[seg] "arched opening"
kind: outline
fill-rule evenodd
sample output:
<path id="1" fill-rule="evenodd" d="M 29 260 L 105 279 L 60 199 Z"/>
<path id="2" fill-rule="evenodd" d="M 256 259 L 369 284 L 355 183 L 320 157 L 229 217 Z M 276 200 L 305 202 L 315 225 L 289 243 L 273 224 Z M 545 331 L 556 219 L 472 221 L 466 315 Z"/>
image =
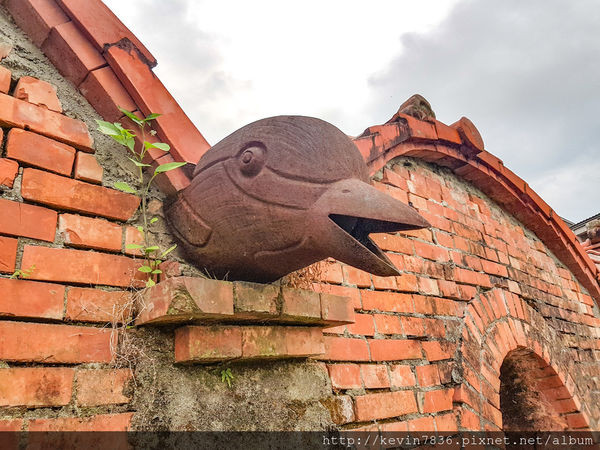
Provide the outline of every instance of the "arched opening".
<path id="1" fill-rule="evenodd" d="M 524 347 L 520 347 L 507 354 L 500 368 L 500 402 L 503 426 L 503 431 L 561 431 L 569 428 L 565 414 L 575 409 L 573 399 L 557 374 L 547 363 L 532 351 Z"/>

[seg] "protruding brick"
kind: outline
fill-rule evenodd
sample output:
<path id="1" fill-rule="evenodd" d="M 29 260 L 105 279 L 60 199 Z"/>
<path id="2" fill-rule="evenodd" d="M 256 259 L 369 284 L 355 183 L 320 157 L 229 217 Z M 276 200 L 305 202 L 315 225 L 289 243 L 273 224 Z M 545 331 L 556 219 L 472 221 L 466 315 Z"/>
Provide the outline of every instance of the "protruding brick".
<path id="1" fill-rule="evenodd" d="M 110 251 L 120 251 L 122 242 L 122 227 L 106 220 L 70 214 L 60 214 L 58 222 L 58 232 L 64 240 L 65 244 L 75 247 L 91 248 Z"/>
<path id="2" fill-rule="evenodd" d="M 50 110 L 62 113 L 62 106 L 58 98 L 56 88 L 55 86 L 47 82 L 29 76 L 25 76 L 20 78 L 15 88 L 14 97 L 36 105 L 44 107 Z"/>
<path id="3" fill-rule="evenodd" d="M 26 245 L 23 252 L 22 267 L 26 268 L 35 265 L 35 269 L 29 278 L 39 280 L 115 286 L 123 287 L 138 286 L 144 275 L 136 269 L 142 265 L 142 261 L 137 261 L 123 256 L 78 250 L 42 247 Z"/>
<path id="4" fill-rule="evenodd" d="M 177 277 L 167 279 L 150 288 L 144 290 L 138 303 L 139 312 L 136 321 L 137 325 L 150 324 L 178 323 L 209 318 L 223 318 L 232 317 L 234 312 L 233 293 L 233 286 L 231 282 L 193 277 Z"/>
<path id="5" fill-rule="evenodd" d="M 187 187 L 190 183 L 190 180 L 181 167 L 180 168 L 161 173 L 154 179 L 156 184 L 162 192 L 168 195 L 173 195 Z M 169 154 L 161 156 L 158 160 L 152 162 L 152 166 L 154 169 L 160 165 L 175 162 L 175 159 Z"/>
<path id="6" fill-rule="evenodd" d="M 221 327 L 219 326 L 211 327 L 187 326 L 175 330 L 175 361 L 182 363 L 191 363 L 195 362 L 206 363 L 217 361 L 223 361 L 240 358 L 242 355 L 242 331 L 241 327 Z"/>
<path id="7" fill-rule="evenodd" d="M 110 67 L 103 67 L 96 70 L 91 71 L 79 87 L 79 89 L 96 111 L 106 120 L 112 122 L 118 121 L 124 115 L 118 108 L 120 107 L 129 111 L 135 111 L 137 107 L 132 99 L 114 73 Z"/>
<path id="8" fill-rule="evenodd" d="M 144 246 L 144 235 L 139 231 L 137 227 L 129 226 L 125 226 L 125 245 L 124 252 L 129 255 L 141 256 L 143 253 L 141 248 L 128 248 L 129 245 L 137 245 Z"/>
<path id="9" fill-rule="evenodd" d="M 63 76 L 77 86 L 83 81 L 89 72 L 106 64 L 106 62 L 102 56 L 78 29 L 73 22 L 68 22 L 59 25 L 52 29 L 47 39 L 42 46 L 42 50 Z"/>
<path id="10" fill-rule="evenodd" d="M 0 316 L 19 317 L 29 317 L 53 319 L 62 319 L 65 287 L 61 285 L 14 279 L 0 278 Z"/>
<path id="11" fill-rule="evenodd" d="M 10 89 L 11 79 L 11 75 L 12 75 L 10 70 L 2 66 L 0 66 L 0 92 L 5 94 L 9 94 L 8 93 Z"/>
<path id="12" fill-rule="evenodd" d="M 337 296 L 325 293 L 320 293 L 321 301 L 321 315 L 322 319 L 333 324 L 338 325 L 345 323 L 353 323 L 355 319 L 355 315 L 353 306 L 349 298 Z"/>
<path id="13" fill-rule="evenodd" d="M 6 158 L 0 158 L 0 186 L 5 186 L 9 188 L 12 188 L 15 179 L 18 173 L 19 166 L 17 162 Z"/>
<path id="14" fill-rule="evenodd" d="M 0 233 L 16 236 L 20 236 L 52 242 L 55 237 L 57 218 L 57 212 L 44 208 L 5 199 L 0 199 L 0 210 L 2 213 L 0 216 Z"/>
<path id="15" fill-rule="evenodd" d="M 242 344 L 242 355 L 243 359 L 265 359 L 299 357 L 315 356 L 323 354 L 324 350 L 321 329 L 314 327 L 310 327 L 260 326 L 249 326 L 243 327 Z"/>
<path id="16" fill-rule="evenodd" d="M 93 406 L 128 403 L 130 398 L 123 393 L 132 376 L 130 370 L 126 369 L 92 369 L 90 370 L 79 370 L 77 373 L 77 404 L 80 406 Z"/>
<path id="17" fill-rule="evenodd" d="M 280 290 L 278 286 L 243 282 L 234 282 L 234 290 L 235 294 L 234 301 L 234 308 L 237 315 L 247 315 L 250 317 L 257 317 L 262 316 L 266 317 L 279 315 L 277 306 Z"/>
<path id="18" fill-rule="evenodd" d="M 92 183 L 101 184 L 103 176 L 103 169 L 96 159 L 94 155 L 82 152 L 77 152 L 75 164 L 74 175 L 75 178 Z"/>
<path id="19" fill-rule="evenodd" d="M 80 121 L 15 98 L 5 94 L 0 94 L 0 125 L 7 127 L 16 127 L 30 130 L 73 146 L 84 151 L 93 152 L 93 141 L 85 123 Z"/>
<path id="20" fill-rule="evenodd" d="M 412 391 L 395 391 L 397 392 L 376 393 L 355 397 L 355 407 L 356 419 L 359 421 L 367 421 L 395 417 L 418 412 L 414 394 Z"/>
<path id="21" fill-rule="evenodd" d="M 99 289 L 70 287 L 67 294 L 67 301 L 66 318 L 73 321 L 115 323 L 127 322 L 132 313 L 131 293 L 127 291 L 104 291 Z"/>
<path id="22" fill-rule="evenodd" d="M 18 26 L 23 30 L 36 46 L 40 47 L 47 37 L 51 29 L 58 25 L 69 21 L 69 19 L 58 5 L 52 0 L 6 0 L 6 6 Z"/>
<path id="23" fill-rule="evenodd" d="M 75 158 L 75 149 L 70 146 L 45 137 L 35 133 L 25 131 L 18 128 L 14 128 L 9 131 L 7 138 L 6 151 L 6 156 L 30 165 L 38 167 L 64 175 L 70 176 L 73 168 L 73 162 Z"/>
<path id="24" fill-rule="evenodd" d="M 17 250 L 18 241 L 19 240 L 0 236 L 0 272 L 9 273 L 13 273 L 15 269 Z"/>
<path id="25" fill-rule="evenodd" d="M 69 368 L 47 367 L 49 368 L 8 368 L 0 369 L 0 377 L 2 381 L 0 385 L 0 406 L 53 407 L 67 405 L 70 401 L 74 375 L 74 370 Z"/>
<path id="26" fill-rule="evenodd" d="M 466 117 L 462 117 L 458 121 L 450 125 L 450 127 L 456 129 L 464 142 L 470 147 L 478 153 L 484 149 L 484 143 L 482 138 L 479 132 L 472 122 Z"/>
<path id="27" fill-rule="evenodd" d="M 301 322 L 319 321 L 321 317 L 321 299 L 319 293 L 307 290 L 295 289 L 284 287 L 282 290 L 282 318 L 287 318 Z"/>
<path id="28" fill-rule="evenodd" d="M 99 362 L 109 363 L 112 359 L 111 346 L 111 329 L 101 328 L 61 325 L 4 321 L 0 321 L 0 360 L 22 362 L 59 363 L 69 364 L 76 363 Z"/>
<path id="29" fill-rule="evenodd" d="M 133 413 L 123 413 L 119 414 L 109 414 L 86 417 L 73 417 L 45 419 L 31 419 L 28 430 L 31 432 L 48 431 L 83 431 L 87 432 L 110 431 L 128 431 Z M 122 434 L 114 435 L 105 437 L 110 438 L 114 437 L 120 440 L 123 444 L 127 444 L 127 434 Z M 48 437 L 38 433 L 38 439 L 48 439 Z M 126 446 L 116 446 L 108 445 L 108 448 L 126 448 Z M 103 446 L 108 443 L 103 437 L 101 440 Z M 97 440 L 99 435 L 95 435 L 92 439 Z M 28 443 L 32 444 L 32 438 L 30 438 Z"/>
<path id="30" fill-rule="evenodd" d="M 24 169 L 21 191 L 23 198 L 52 206 L 57 208 L 78 211 L 124 221 L 130 219 L 136 211 L 140 202 L 139 197 L 112 189 L 83 182 L 40 171 L 35 169 Z"/>

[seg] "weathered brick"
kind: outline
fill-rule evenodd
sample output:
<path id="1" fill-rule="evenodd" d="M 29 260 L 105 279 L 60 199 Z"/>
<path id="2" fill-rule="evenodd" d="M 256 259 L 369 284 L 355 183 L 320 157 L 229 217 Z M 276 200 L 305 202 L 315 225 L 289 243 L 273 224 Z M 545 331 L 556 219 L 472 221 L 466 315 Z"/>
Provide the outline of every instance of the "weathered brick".
<path id="1" fill-rule="evenodd" d="M 119 121 L 123 114 L 118 108 L 119 107 L 129 111 L 135 111 L 137 107 L 110 67 L 103 67 L 98 69 L 91 71 L 79 87 L 80 90 L 95 110 L 106 120 L 112 122 Z"/>
<path id="2" fill-rule="evenodd" d="M 362 387 L 360 368 L 357 364 L 328 364 L 327 366 L 333 389 L 357 389 Z"/>
<path id="3" fill-rule="evenodd" d="M 53 0 L 6 0 L 6 6 L 17 24 L 38 47 L 43 43 L 51 29 L 55 26 L 70 20 L 62 10 Z"/>
<path id="4" fill-rule="evenodd" d="M 161 173 L 154 178 L 155 183 L 164 194 L 169 195 L 173 195 L 187 187 L 190 183 L 190 179 L 184 171 L 182 167 Z M 164 154 L 154 161 L 150 162 L 154 171 L 159 165 L 171 163 L 176 161 L 171 154 Z"/>
<path id="5" fill-rule="evenodd" d="M 61 113 L 62 111 L 62 107 L 57 95 L 56 87 L 48 82 L 27 76 L 24 76 L 19 79 L 14 91 L 14 97 L 45 108 Z"/>
<path id="6" fill-rule="evenodd" d="M 312 321 L 321 319 L 321 296 L 316 292 L 305 290 L 282 287 L 282 318 L 303 321 Z"/>
<path id="7" fill-rule="evenodd" d="M 356 419 L 359 421 L 367 421 L 395 417 L 418 412 L 417 407 L 413 391 L 397 391 L 395 392 L 378 393 L 359 396 L 355 397 L 355 407 Z"/>
<path id="8" fill-rule="evenodd" d="M 85 369 L 77 371 L 77 404 L 80 406 L 93 406 L 128 403 L 130 398 L 124 394 L 124 390 L 128 382 L 132 379 L 132 375 L 129 369 L 94 369 L 86 370 Z"/>
<path id="9" fill-rule="evenodd" d="M 120 251 L 122 240 L 122 228 L 118 225 L 105 220 L 70 214 L 60 214 L 58 222 L 58 232 L 64 240 L 65 244 L 75 247 L 90 248 L 111 251 Z"/>
<path id="10" fill-rule="evenodd" d="M 273 316 L 277 316 L 278 312 L 277 304 L 280 291 L 280 287 L 255 283 L 239 282 L 234 282 L 234 290 L 235 294 L 234 301 L 234 307 L 236 314 L 243 315 L 248 315 L 254 317 L 262 316 L 266 317 Z"/>
<path id="11" fill-rule="evenodd" d="M 417 366 L 416 369 L 417 378 L 420 386 L 425 387 L 434 386 L 440 384 L 440 378 L 439 373 L 438 366 L 434 364 L 434 365 Z"/>
<path id="12" fill-rule="evenodd" d="M 13 273 L 15 269 L 17 250 L 18 241 L 19 240 L 0 236 L 0 272 L 9 273 Z"/>
<path id="13" fill-rule="evenodd" d="M 96 284 L 122 287 L 139 286 L 144 275 L 137 270 L 143 263 L 123 256 L 79 250 L 42 247 L 26 245 L 23 252 L 22 267 L 26 268 L 35 265 L 35 269 L 29 278 L 38 280 L 92 284 Z"/>
<path id="14" fill-rule="evenodd" d="M 423 357 L 420 341 L 410 340 L 378 339 L 374 340 L 369 340 L 369 345 L 371 353 L 371 359 L 374 361 L 389 361 L 413 359 L 420 359 Z"/>
<path id="15" fill-rule="evenodd" d="M 73 383 L 74 370 L 69 368 L 47 367 L 49 368 L 6 368 L 0 369 L 0 376 L 2 380 L 0 384 L 0 406 L 16 406 L 39 407 L 61 406 L 66 405 L 70 402 Z"/>
<path id="16" fill-rule="evenodd" d="M 2 66 L 0 66 L 0 92 L 3 93 L 7 94 L 8 93 L 10 89 L 11 79 L 11 75 L 12 75 L 10 70 Z"/>
<path id="17" fill-rule="evenodd" d="M 28 429 L 30 432 L 49 431 L 84 431 L 88 432 L 107 431 L 127 431 L 130 425 L 131 419 L 134 413 L 122 413 L 120 414 L 109 414 L 86 417 L 69 417 L 46 419 L 34 419 L 30 420 Z M 127 437 L 124 433 L 117 436 L 113 435 L 115 438 L 125 437 L 125 444 Z M 108 445 L 108 448 L 127 448 L 122 446 L 115 447 Z M 103 446 L 107 444 L 106 439 L 101 440 Z M 41 438 L 49 438 L 41 434 L 37 434 Z M 98 434 L 93 439 L 98 440 Z"/>
<path id="18" fill-rule="evenodd" d="M 292 327 L 276 326 L 249 326 L 247 327 L 242 327 L 242 355 L 243 359 L 263 359 L 315 356 L 324 353 L 322 330 L 315 327 L 302 327 L 296 326 Z"/>
<path id="19" fill-rule="evenodd" d="M 387 366 L 383 365 L 373 364 L 361 364 L 360 367 L 363 382 L 365 388 L 370 389 L 386 388 L 390 387 L 390 381 L 387 370 Z"/>
<path id="20" fill-rule="evenodd" d="M 334 336 L 324 336 L 325 354 L 319 359 L 335 361 L 369 361 L 369 352 L 367 343 L 364 339 L 338 337 Z"/>
<path id="21" fill-rule="evenodd" d="M 412 295 L 408 294 L 395 293 L 391 292 L 371 291 L 363 290 L 361 293 L 363 308 L 366 310 L 374 310 L 394 312 L 400 312 L 407 313 L 414 312 L 413 299 Z"/>
<path id="22" fill-rule="evenodd" d="M 15 179 L 18 173 L 19 166 L 17 162 L 6 158 L 0 158 L 0 186 L 5 186 L 9 188 L 12 188 Z"/>
<path id="23" fill-rule="evenodd" d="M 225 318 L 232 317 L 234 312 L 233 286 L 231 282 L 192 277 L 175 277 L 166 280 L 144 291 L 138 305 L 139 312 L 135 324 L 156 323 L 178 323 L 209 318 Z"/>
<path id="24" fill-rule="evenodd" d="M 136 196 L 108 188 L 90 184 L 29 168 L 24 170 L 21 191 L 25 199 L 43 203 L 57 208 L 87 213 L 124 221 L 130 219 L 137 209 L 141 200 Z"/>
<path id="25" fill-rule="evenodd" d="M 125 226 L 125 247 L 124 252 L 129 255 L 141 256 L 143 253 L 141 248 L 128 248 L 128 246 L 133 245 L 139 245 L 144 246 L 144 236 L 140 230 L 136 227 L 130 226 Z"/>
<path id="26" fill-rule="evenodd" d="M 241 358 L 242 354 L 242 327 L 226 327 L 216 326 L 212 327 L 200 326 L 187 326 L 175 330 L 175 361 L 181 363 L 191 363 L 195 362 L 206 363 L 217 361 L 223 361 Z"/>
<path id="27" fill-rule="evenodd" d="M 57 212 L 41 207 L 22 203 L 5 199 L 0 199 L 0 210 L 3 212 L 0 215 L 0 233 L 16 236 L 21 236 L 50 242 L 54 241 L 57 221 Z"/>
<path id="28" fill-rule="evenodd" d="M 88 322 L 116 322 L 114 323 L 126 322 L 131 315 L 132 311 L 131 293 L 127 291 L 104 291 L 99 289 L 70 287 L 67 293 L 67 299 L 66 318 L 70 320 Z"/>
<path id="29" fill-rule="evenodd" d="M 53 319 L 62 319 L 65 287 L 61 285 L 14 279 L 0 278 L 0 316 L 17 317 L 29 317 Z"/>
<path id="30" fill-rule="evenodd" d="M 348 395 L 340 395 L 336 396 L 330 397 L 322 401 L 322 404 L 329 410 L 332 421 L 336 424 L 340 425 L 352 422 L 355 420 L 352 398 Z"/>
<path id="31" fill-rule="evenodd" d="M 32 131 L 73 146 L 84 151 L 93 152 L 93 141 L 85 123 L 39 106 L 20 100 L 8 95 L 0 94 L 0 125 L 7 127 L 16 127 Z"/>
<path id="32" fill-rule="evenodd" d="M 343 270 L 345 284 L 346 283 L 350 285 L 355 285 L 359 287 L 371 287 L 371 283 L 370 274 L 361 270 L 345 264 L 342 268 Z"/>
<path id="33" fill-rule="evenodd" d="M 422 407 L 422 413 L 433 413 L 448 410 L 452 410 L 453 392 L 455 391 L 452 389 L 440 389 L 442 390 L 437 390 L 425 392 L 420 394 L 423 398 Z"/>
<path id="34" fill-rule="evenodd" d="M 103 169 L 98 162 L 94 155 L 82 152 L 77 152 L 75 163 L 74 174 L 74 178 L 96 184 L 101 184 L 103 176 Z"/>
<path id="35" fill-rule="evenodd" d="M 416 385 L 416 380 L 415 376 L 412 371 L 410 366 L 406 365 L 390 365 L 390 378 L 391 386 L 396 388 L 401 387 L 407 387 Z"/>
<path id="36" fill-rule="evenodd" d="M 392 315 L 374 314 L 374 319 L 378 334 L 379 333 L 389 335 L 397 334 L 401 334 L 403 333 L 401 325 L 400 318 L 397 316 Z"/>
<path id="37" fill-rule="evenodd" d="M 352 323 L 355 319 L 354 309 L 350 299 L 325 293 L 320 293 L 321 309 L 321 316 L 324 321 L 334 323 L 338 325 L 344 323 Z"/>
<path id="38" fill-rule="evenodd" d="M 348 325 L 347 328 L 349 333 L 351 334 L 367 336 L 373 336 L 375 332 L 373 316 L 369 314 L 354 314 L 354 323 Z"/>
<path id="39" fill-rule="evenodd" d="M 13 128 L 9 132 L 7 137 L 6 152 L 7 157 L 23 162 L 29 165 L 35 166 L 67 176 L 71 175 L 76 150 L 71 146 L 40 135 L 17 128 Z"/>
<path id="40" fill-rule="evenodd" d="M 20 322 L 0 321 L 0 360 L 23 362 L 58 363 L 110 362 L 112 358 L 111 347 L 111 330 L 100 328 Z"/>

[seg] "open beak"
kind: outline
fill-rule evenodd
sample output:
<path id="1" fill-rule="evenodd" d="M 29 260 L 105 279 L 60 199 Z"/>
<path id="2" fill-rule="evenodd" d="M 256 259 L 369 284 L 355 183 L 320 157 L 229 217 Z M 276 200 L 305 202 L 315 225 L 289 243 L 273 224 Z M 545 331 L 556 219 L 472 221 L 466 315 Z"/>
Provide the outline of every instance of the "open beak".
<path id="1" fill-rule="evenodd" d="M 332 184 L 313 206 L 314 218 L 320 224 L 310 231 L 312 241 L 330 256 L 340 261 L 379 276 L 390 276 L 399 275 L 399 271 L 380 248 L 369 237 L 369 233 L 392 232 L 430 227 L 429 223 L 411 207 L 379 191 L 370 185 L 357 179 L 345 179 Z"/>

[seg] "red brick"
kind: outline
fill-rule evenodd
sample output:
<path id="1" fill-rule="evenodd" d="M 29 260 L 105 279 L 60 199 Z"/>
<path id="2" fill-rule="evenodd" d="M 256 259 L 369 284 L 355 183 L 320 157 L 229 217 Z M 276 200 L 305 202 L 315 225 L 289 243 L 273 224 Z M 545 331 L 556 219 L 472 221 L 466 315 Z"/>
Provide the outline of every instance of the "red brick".
<path id="1" fill-rule="evenodd" d="M 582 413 L 575 413 L 573 414 L 569 414 L 564 417 L 566 417 L 569 428 L 570 429 L 577 429 L 586 428 L 589 426 L 585 417 Z"/>
<path id="2" fill-rule="evenodd" d="M 449 260 L 448 251 L 435 245 L 418 241 L 413 242 L 415 249 L 415 254 L 424 258 L 429 259 L 435 261 L 444 262 Z"/>
<path id="3" fill-rule="evenodd" d="M 389 361 L 413 359 L 419 359 L 423 358 L 420 341 L 408 340 L 378 339 L 380 340 L 369 340 L 369 345 L 371 353 L 371 359 L 374 361 Z"/>
<path id="4" fill-rule="evenodd" d="M 394 312 L 402 312 L 407 313 L 414 312 L 413 301 L 411 294 L 406 294 L 387 292 L 362 290 L 361 292 L 363 308 L 366 310 L 374 310 Z"/>
<path id="5" fill-rule="evenodd" d="M 5 199 L 0 199 L 0 210 L 3 212 L 0 216 L 0 233 L 16 236 L 21 236 L 50 242 L 54 242 L 57 220 L 57 212 L 44 208 Z"/>
<path id="6" fill-rule="evenodd" d="M 352 287 L 325 284 L 317 283 L 313 283 L 313 290 L 316 292 L 320 292 L 346 297 L 350 299 L 352 304 L 355 309 L 361 309 L 362 307 L 360 296 L 360 291 L 358 288 Z"/>
<path id="7" fill-rule="evenodd" d="M 324 321 L 327 321 L 339 323 L 351 323 L 355 321 L 355 315 L 353 305 L 350 300 L 350 299 L 325 293 L 320 293 L 321 307 L 321 316 Z"/>
<path id="8" fill-rule="evenodd" d="M 107 64 L 102 56 L 78 29 L 73 22 L 67 22 L 59 25 L 52 29 L 49 34 L 41 49 L 63 76 L 77 86 L 84 80 L 89 72 Z"/>
<path id="9" fill-rule="evenodd" d="M 387 366 L 383 365 L 363 364 L 360 367 L 362 377 L 365 388 L 369 389 L 386 388 L 390 387 L 390 382 L 387 370 Z"/>
<path id="10" fill-rule="evenodd" d="M 124 221 L 129 220 L 137 210 L 140 200 L 137 196 L 100 186 L 90 184 L 33 169 L 24 169 L 21 189 L 23 198 L 45 204 L 62 209 L 78 211 Z"/>
<path id="11" fill-rule="evenodd" d="M 104 51 L 106 45 L 111 44 L 115 44 L 125 38 L 135 46 L 135 47 L 146 59 L 151 67 L 156 66 L 156 61 L 154 57 L 136 37 L 115 15 L 110 9 L 101 2 L 95 2 L 91 3 L 84 0 L 57 0 L 59 4 L 70 17 L 77 23 L 79 27 L 100 52 Z"/>
<path id="12" fill-rule="evenodd" d="M 440 293 L 438 286 L 437 280 L 423 277 L 417 277 L 419 292 L 426 295 L 439 295 Z"/>
<path id="13" fill-rule="evenodd" d="M 404 273 L 397 277 L 396 278 L 397 290 L 401 291 L 410 292 L 418 292 L 417 276 L 410 274 Z"/>
<path id="14" fill-rule="evenodd" d="M 351 334 L 367 336 L 373 336 L 375 332 L 373 316 L 366 314 L 355 314 L 354 319 L 355 323 L 347 325 L 348 332 Z"/>
<path id="15" fill-rule="evenodd" d="M 475 414 L 469 410 L 463 407 L 460 411 L 460 417 L 461 427 L 466 430 L 476 431 L 481 429 L 480 426 L 480 418 Z"/>
<path id="16" fill-rule="evenodd" d="M 175 361 L 181 363 L 225 361 L 242 357 L 242 327 L 223 327 L 187 326 L 175 330 Z"/>
<path id="17" fill-rule="evenodd" d="M 67 293 L 67 301 L 66 318 L 73 321 L 92 322 L 123 322 L 131 316 L 132 306 L 130 300 L 131 293 L 127 291 L 104 291 L 99 289 L 70 287 Z"/>
<path id="18" fill-rule="evenodd" d="M 129 396 L 124 395 L 123 391 L 132 378 L 132 375 L 129 369 L 97 369 L 85 370 L 86 369 L 77 371 L 77 404 L 80 406 L 93 406 L 128 403 L 130 399 Z"/>
<path id="19" fill-rule="evenodd" d="M 56 248 L 41 247 L 26 245 L 23 252 L 22 267 L 37 266 L 29 278 L 39 280 L 104 285 L 126 287 L 139 284 L 144 275 L 136 269 L 143 263 L 123 256 L 86 251 Z"/>
<path id="20" fill-rule="evenodd" d="M 402 329 L 399 316 L 390 315 L 376 314 L 372 317 L 374 317 L 376 327 L 378 333 L 389 335 L 398 334 L 402 334 Z"/>
<path id="21" fill-rule="evenodd" d="M 29 103 L 4 94 L 0 94 L 0 126 L 11 127 L 26 128 L 32 131 L 73 146 L 84 151 L 93 152 L 93 141 L 84 122 L 63 115 Z"/>
<path id="22" fill-rule="evenodd" d="M 246 314 L 253 318 L 258 316 L 273 317 L 278 317 L 278 307 L 280 292 L 280 288 L 276 286 L 255 283 L 243 282 L 234 282 L 233 288 L 235 293 L 234 302 L 234 307 L 238 316 L 243 318 L 242 314 Z"/>
<path id="23" fill-rule="evenodd" d="M 327 366 L 333 389 L 358 389 L 362 387 L 360 369 L 359 365 L 353 364 L 328 364 Z"/>
<path id="24" fill-rule="evenodd" d="M 357 421 L 367 421 L 395 417 L 418 412 L 414 395 L 412 391 L 397 391 L 395 392 L 378 393 L 359 396 L 355 397 L 355 411 Z"/>
<path id="25" fill-rule="evenodd" d="M 111 329 L 100 328 L 20 322 L 0 321 L 0 359 L 7 361 L 52 363 L 63 363 L 110 362 L 112 358 L 111 347 Z"/>
<path id="26" fill-rule="evenodd" d="M 103 169 L 96 159 L 94 155 L 82 152 L 77 152 L 74 171 L 74 178 L 96 184 L 101 184 L 103 176 Z"/>
<path id="27" fill-rule="evenodd" d="M 18 163 L 9 159 L 5 158 L 0 158 L 0 186 L 5 186 L 9 188 L 13 187 L 14 180 L 17 176 L 19 167 Z"/>
<path id="28" fill-rule="evenodd" d="M 447 414 L 439 415 L 435 417 L 436 430 L 439 432 L 449 432 L 458 430 L 457 419 L 455 413 L 449 413 Z"/>
<path id="29" fill-rule="evenodd" d="M 122 242 L 122 228 L 118 225 L 105 220 L 92 218 L 70 214 L 60 214 L 58 224 L 58 231 L 64 240 L 65 244 L 75 247 L 90 248 L 111 251 L 120 251 Z"/>
<path id="30" fill-rule="evenodd" d="M 344 264 L 343 269 L 344 278 L 344 282 L 350 285 L 355 285 L 359 287 L 364 287 L 368 288 L 371 287 L 371 281 L 370 274 L 361 270 Z"/>
<path id="31" fill-rule="evenodd" d="M 444 341 L 423 341 L 422 343 L 425 353 L 426 357 L 430 362 L 448 359 L 452 358 L 454 350 L 451 344 Z"/>
<path id="32" fill-rule="evenodd" d="M 22 429 L 23 421 L 22 419 L 8 419 L 4 420 L 0 420 L 0 432 L 16 431 L 20 431 Z M 18 448 L 18 441 L 19 437 L 17 435 L 17 439 L 15 440 L 16 444 L 14 448 Z M 6 448 L 13 448 L 10 445 Z M 6 445 L 5 441 L 2 443 Z"/>
<path id="33" fill-rule="evenodd" d="M 13 273 L 15 269 L 17 250 L 18 240 L 16 239 L 8 238 L 0 236 L 0 272 L 9 273 Z"/>
<path id="34" fill-rule="evenodd" d="M 391 386 L 396 388 L 401 387 L 407 387 L 416 385 L 416 380 L 410 366 L 404 365 L 390 365 L 390 376 Z"/>
<path id="35" fill-rule="evenodd" d="M 423 399 L 423 413 L 433 413 L 448 410 L 452 410 L 453 392 L 455 391 L 452 389 L 444 389 L 440 390 L 430 391 L 422 393 Z"/>
<path id="36" fill-rule="evenodd" d="M 64 175 L 70 176 L 72 171 L 73 163 L 75 156 L 75 150 L 73 147 L 34 133 L 25 131 L 18 128 L 12 128 L 8 134 L 6 147 L 7 151 L 6 156 L 30 165 L 38 167 Z"/>
<path id="37" fill-rule="evenodd" d="M 405 254 L 412 255 L 414 251 L 413 246 L 413 241 L 402 235 L 396 235 L 380 233 L 375 233 L 369 236 L 374 243 L 378 246 L 383 250 L 396 252 Z"/>
<path id="38" fill-rule="evenodd" d="M 82 417 L 42 419 L 34 419 L 30 420 L 28 429 L 30 432 L 43 431 L 118 431 L 127 431 L 130 425 L 131 419 L 134 413 L 121 413 L 119 414 L 109 414 L 86 417 Z M 107 440 L 101 439 L 102 446 L 106 445 Z M 40 438 L 47 438 L 49 437 L 39 434 Z M 127 435 L 119 435 L 114 437 L 124 436 L 127 439 Z M 107 448 L 117 448 L 110 445 Z M 98 439 L 97 435 L 93 438 Z M 78 447 L 69 447 L 73 449 Z M 117 447 L 121 449 L 126 447 Z M 31 443 L 31 437 L 29 442 Z"/>
<path id="39" fill-rule="evenodd" d="M 400 320 L 402 325 L 403 331 L 406 336 L 425 336 L 425 324 L 423 318 L 402 316 Z"/>
<path id="40" fill-rule="evenodd" d="M 135 111 L 137 107 L 132 99 L 114 73 L 110 67 L 103 67 L 99 69 L 91 71 L 79 87 L 81 92 L 96 111 L 106 120 L 112 122 L 119 121 L 123 114 L 118 108 L 120 107 L 128 111 Z"/>
<path id="41" fill-rule="evenodd" d="M 316 292 L 300 289 L 295 289 L 284 287 L 282 290 L 282 317 L 290 318 L 296 320 L 316 319 L 321 317 L 321 296 Z M 344 303 L 348 305 L 349 301 L 344 298 Z M 341 299 L 341 297 L 335 297 Z M 352 314 L 354 313 L 352 308 Z"/>
<path id="42" fill-rule="evenodd" d="M 70 21 L 61 8 L 57 6 L 54 0 L 6 0 L 6 6 L 16 23 L 27 35 L 32 40 L 36 46 L 40 47 L 47 37 L 51 29 L 57 25 Z"/>
<path id="43" fill-rule="evenodd" d="M 397 290 L 396 277 L 394 276 L 380 277 L 382 276 L 371 275 L 372 280 L 374 288 L 380 290 Z"/>
<path id="44" fill-rule="evenodd" d="M 162 192 L 168 195 L 173 195 L 187 187 L 190 183 L 190 180 L 181 167 L 176 169 L 161 173 L 155 178 L 154 182 Z M 171 163 L 176 161 L 171 154 L 166 154 L 151 163 L 154 169 L 159 165 Z"/>
<path id="45" fill-rule="evenodd" d="M 128 245 L 144 245 L 144 238 L 142 233 L 136 227 L 130 226 L 125 226 L 125 247 L 124 252 L 129 255 L 142 256 L 142 249 L 132 248 L 127 248 Z"/>
<path id="46" fill-rule="evenodd" d="M 0 92 L 3 93 L 8 94 L 9 90 L 10 90 L 11 80 L 11 75 L 12 75 L 10 70 L 4 67 L 0 66 Z"/>
<path id="47" fill-rule="evenodd" d="M 438 365 L 431 365 L 416 366 L 416 372 L 420 387 L 426 387 L 438 385 L 441 383 L 439 374 Z"/>
<path id="48" fill-rule="evenodd" d="M 53 319 L 62 319 L 65 287 L 57 284 L 43 283 L 23 280 L 0 278 L 0 309 L 0 316 L 25 317 L 31 317 Z"/>
<path id="49" fill-rule="evenodd" d="M 295 326 L 291 327 L 279 326 L 248 326 L 242 327 L 242 358 L 247 359 L 253 359 L 301 357 L 314 356 L 323 354 L 324 352 L 322 331 L 315 327 L 303 327 Z"/>
<path id="50" fill-rule="evenodd" d="M 62 107 L 57 95 L 56 87 L 50 83 L 28 76 L 24 76 L 19 79 L 14 91 L 14 97 L 45 108 L 61 113 L 62 111 Z"/>
<path id="51" fill-rule="evenodd" d="M 355 338 L 348 338 L 333 336 L 324 336 L 325 354 L 318 359 L 337 361 L 369 361 L 369 352 L 366 340 Z"/>
<path id="52" fill-rule="evenodd" d="M 74 370 L 69 368 L 60 368 L 12 368 L 0 369 L 0 376 L 2 380 L 0 387 L 0 406 L 16 406 L 39 407 L 61 406 L 66 405 L 70 402 L 73 383 Z"/>
<path id="53" fill-rule="evenodd" d="M 171 145 L 171 153 L 177 161 L 185 161 L 196 164 L 199 159 L 210 147 L 204 138 L 157 77 L 152 72 L 148 66 L 141 60 L 135 51 L 128 51 L 113 45 L 106 52 L 106 56 L 115 73 L 144 114 L 148 114 L 158 112 L 163 114 L 155 121 L 160 137 Z"/>

